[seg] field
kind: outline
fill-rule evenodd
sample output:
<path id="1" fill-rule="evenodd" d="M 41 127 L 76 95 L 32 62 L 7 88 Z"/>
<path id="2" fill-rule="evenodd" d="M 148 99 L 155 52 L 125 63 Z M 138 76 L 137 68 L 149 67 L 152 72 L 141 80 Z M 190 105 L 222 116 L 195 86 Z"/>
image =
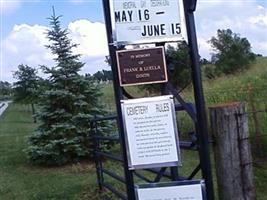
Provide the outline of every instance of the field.
<path id="1" fill-rule="evenodd" d="M 33 133 L 36 126 L 33 122 L 30 110 L 30 107 L 16 104 L 11 104 L 5 113 L 0 118 L 0 199 L 3 200 L 17 199 L 22 200 L 41 200 L 45 199 L 52 200 L 76 200 L 92 199 L 97 200 L 101 198 L 97 192 L 97 187 L 94 163 L 84 162 L 73 165 L 69 165 L 61 167 L 45 168 L 30 165 L 27 161 L 26 155 L 23 150 L 27 146 L 26 137 Z M 207 105 L 225 101 L 235 101 L 240 100 L 249 102 L 248 107 L 249 110 L 253 109 L 250 102 L 254 102 L 257 110 L 266 108 L 267 87 L 266 83 L 267 77 L 267 58 L 259 58 L 248 71 L 226 77 L 221 77 L 213 81 L 207 80 L 204 81 L 204 88 Z M 261 164 L 254 167 L 255 181 L 257 190 L 258 200 L 262 200 L 266 199 L 267 193 L 267 163 L 262 162 Z M 189 152 L 182 152 L 183 166 L 180 171 L 186 174 L 191 170 L 188 170 L 197 164 L 196 154 Z M 114 102 L 112 86 L 108 85 L 103 87 L 105 103 L 109 111 L 114 112 Z M 191 130 L 192 125 L 185 114 L 180 114 L 179 119 L 183 131 Z M 259 116 L 261 134 L 267 134 L 266 128 L 267 124 L 264 120 L 267 115 L 264 114 Z M 146 96 L 145 92 L 135 87 L 131 87 L 126 89 L 136 96 Z M 192 99 L 191 89 L 189 89 L 182 94 L 188 100 Z M 105 164 L 115 170 L 120 170 L 117 166 L 107 162 Z M 250 133 L 254 134 L 253 126 Z"/>

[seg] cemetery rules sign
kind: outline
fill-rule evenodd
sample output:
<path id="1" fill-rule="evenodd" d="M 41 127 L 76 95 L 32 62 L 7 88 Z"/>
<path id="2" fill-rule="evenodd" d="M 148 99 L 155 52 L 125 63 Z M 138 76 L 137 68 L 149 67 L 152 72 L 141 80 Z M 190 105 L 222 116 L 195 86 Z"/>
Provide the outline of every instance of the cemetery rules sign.
<path id="1" fill-rule="evenodd" d="M 139 169 L 161 167 L 176 166 L 180 164 L 179 153 L 179 145 L 174 104 L 172 95 L 155 97 L 126 100 L 121 100 L 122 112 L 123 113 L 124 127 L 126 134 L 126 142 L 128 157 L 128 163 L 129 169 Z"/>
<path id="2" fill-rule="evenodd" d="M 114 43 L 117 44 L 139 44 L 144 43 L 167 42 L 183 40 L 187 37 L 186 30 L 184 12 L 183 0 L 111 0 L 111 4 L 110 8 L 113 31 Z"/>

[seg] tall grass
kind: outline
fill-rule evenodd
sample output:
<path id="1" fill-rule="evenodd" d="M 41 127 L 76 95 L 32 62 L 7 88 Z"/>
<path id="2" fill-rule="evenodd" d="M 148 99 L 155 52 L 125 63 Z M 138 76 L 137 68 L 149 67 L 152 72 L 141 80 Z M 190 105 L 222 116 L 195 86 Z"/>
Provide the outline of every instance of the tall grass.
<path id="1" fill-rule="evenodd" d="M 247 107 L 249 120 L 249 124 L 251 136 L 255 136 L 259 129 L 261 135 L 266 135 L 266 137 L 261 140 L 265 149 L 262 149 L 267 153 L 267 116 L 266 112 L 256 112 L 267 110 L 267 57 L 258 57 L 248 70 L 234 74 L 220 77 L 216 79 L 212 80 L 205 79 L 203 82 L 204 94 L 207 107 L 214 104 L 221 103 L 238 101 L 247 102 Z M 186 112 L 178 112 L 177 116 L 181 137 L 185 138 L 185 139 L 189 137 L 188 132 L 194 130 L 194 124 Z M 115 105 L 114 94 L 112 85 L 105 85 L 103 88 L 104 97 L 103 99 L 108 110 L 115 112 Z M 134 86 L 132 87 L 126 87 L 126 90 L 135 97 L 142 97 L 146 96 L 146 91 L 140 89 L 140 87 Z M 181 94 L 186 101 L 190 102 L 194 102 L 192 91 L 190 87 Z"/>
<path id="2" fill-rule="evenodd" d="M 115 112 L 116 108 L 115 101 L 113 85 L 111 84 L 105 84 L 107 85 L 102 85 L 103 98 L 103 102 L 107 110 L 111 112 Z M 145 91 L 140 89 L 140 87 L 136 86 L 127 86 L 129 87 L 125 87 L 126 92 L 127 92 L 134 97 L 138 98 L 139 97 L 144 97 L 145 95 Z"/>
<path id="3" fill-rule="evenodd" d="M 249 125 L 252 143 L 254 142 L 253 137 L 255 134 L 255 120 L 252 114 L 255 110 L 259 126 L 260 134 L 267 136 L 267 63 L 267 58 L 257 58 L 256 62 L 252 64 L 249 70 L 231 75 L 220 77 L 214 80 L 204 80 L 203 84 L 205 99 L 207 107 L 214 104 L 226 102 L 241 101 L 247 102 L 247 111 L 249 118 Z M 265 183 L 267 182 L 267 164 L 260 167 L 255 166 L 254 170 L 255 174 L 255 180 L 257 189 L 258 200 L 265 200 L 267 188 Z M 194 130 L 194 124 L 186 112 L 178 112 L 177 116 L 179 127 L 180 137 L 183 139 L 190 139 L 188 132 Z M 182 151 L 182 157 L 183 165 L 178 171 L 183 175 L 188 175 L 198 163 L 198 156 L 196 152 Z M 110 105 L 111 110 L 115 110 L 115 103 L 113 95 L 113 89 L 111 85 L 103 87 L 105 104 Z M 147 93 L 141 90 L 137 87 L 134 87 L 126 89 L 136 97 L 144 97 Z M 193 102 L 192 88 L 189 88 L 181 94 L 186 101 Z M 123 170 L 118 170 L 117 166 L 110 163 L 104 163 L 109 167 L 119 173 Z M 261 139 L 263 149 L 267 154 L 267 142 L 265 139 Z M 254 158 L 260 156 L 254 153 Z M 266 112 L 258 112 L 256 111 L 266 110 Z M 252 147 L 256 147 L 254 143 Z M 147 174 L 148 177 L 152 175 Z"/>

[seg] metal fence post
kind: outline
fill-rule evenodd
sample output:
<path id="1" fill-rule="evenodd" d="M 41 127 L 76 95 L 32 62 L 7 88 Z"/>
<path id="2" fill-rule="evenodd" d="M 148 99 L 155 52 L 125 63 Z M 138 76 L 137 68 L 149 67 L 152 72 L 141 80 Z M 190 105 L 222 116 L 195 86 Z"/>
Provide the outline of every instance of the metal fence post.
<path id="1" fill-rule="evenodd" d="M 110 7 L 109 0 L 102 0 L 104 10 L 106 27 L 107 38 L 108 42 L 109 52 L 111 60 L 111 66 L 113 74 L 113 85 L 115 96 L 117 113 L 118 115 L 118 122 L 117 120 L 118 126 L 119 134 L 123 157 L 123 163 L 125 178 L 127 185 L 126 184 L 127 196 L 128 200 L 134 200 L 136 199 L 135 194 L 135 189 L 134 182 L 133 171 L 129 170 L 128 166 L 128 162 L 126 146 L 125 136 L 123 124 L 122 113 L 120 102 L 123 98 L 122 88 L 120 87 L 118 75 L 117 63 L 116 56 L 116 52 L 117 48 L 113 45 L 112 28 L 111 20 Z"/>
<path id="2" fill-rule="evenodd" d="M 100 191 L 102 191 L 103 187 L 102 183 L 103 183 L 102 166 L 101 162 L 101 158 L 98 154 L 99 150 L 100 152 L 100 147 L 99 140 L 96 138 L 97 134 L 97 127 L 96 123 L 98 123 L 95 121 L 96 117 L 93 118 L 95 119 L 90 122 L 91 136 L 93 143 L 94 152 L 95 160 L 96 172 L 97 176 L 97 180 Z"/>
<path id="3" fill-rule="evenodd" d="M 197 115 L 196 130 L 198 134 L 198 139 L 200 150 L 199 148 L 200 163 L 202 171 L 202 175 L 205 180 L 207 196 L 207 200 L 214 200 L 214 194 L 212 178 L 212 174 L 210 158 L 209 151 L 209 142 L 207 122 L 205 103 L 203 92 L 202 82 L 201 77 L 201 73 L 199 61 L 200 56 L 198 50 L 196 33 L 194 17 L 194 13 L 196 6 L 196 0 L 187 1 L 189 0 L 184 0 L 185 14 L 187 32 L 188 36 L 188 40 L 190 51 L 192 74 L 194 93 L 196 108 Z"/>

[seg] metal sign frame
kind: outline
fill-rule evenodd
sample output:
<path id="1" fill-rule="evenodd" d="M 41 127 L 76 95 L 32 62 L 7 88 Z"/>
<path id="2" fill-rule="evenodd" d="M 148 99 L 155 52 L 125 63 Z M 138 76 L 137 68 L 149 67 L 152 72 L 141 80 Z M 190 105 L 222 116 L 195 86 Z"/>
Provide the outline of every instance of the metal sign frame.
<path id="1" fill-rule="evenodd" d="M 178 4 L 179 8 L 179 12 L 181 28 L 181 36 L 154 38 L 148 39 L 144 39 L 129 41 L 118 41 L 117 38 L 117 33 L 115 19 L 113 12 L 114 14 L 114 1 L 119 1 L 117 0 L 109 0 L 110 2 L 110 11 L 109 9 L 111 19 L 112 35 L 113 35 L 112 40 L 113 40 L 112 43 L 116 46 L 124 45 L 137 44 L 147 44 L 152 43 L 171 42 L 175 42 L 180 41 L 187 40 L 186 24 L 185 20 L 184 7 L 183 0 L 176 0 Z M 146 1 L 148 0 L 144 0 Z M 174 0 L 170 0 L 172 1 Z"/>
<path id="2" fill-rule="evenodd" d="M 128 166 L 130 170 L 137 169 L 155 168 L 164 167 L 168 167 L 181 165 L 181 160 L 179 144 L 178 130 L 177 129 L 176 116 L 174 104 L 172 95 L 163 95 L 165 96 L 151 97 L 147 98 L 143 98 L 127 100 L 121 100 L 122 114 L 124 128 L 126 143 L 127 152 L 128 160 Z M 170 110 L 172 117 L 173 128 L 174 132 L 173 132 L 175 140 L 176 149 L 177 157 L 177 161 L 165 162 L 160 161 L 155 163 L 145 164 L 139 164 L 137 165 L 133 164 L 133 162 L 131 154 L 131 149 L 129 143 L 129 133 L 126 126 L 125 108 L 125 104 L 129 104 L 148 103 L 164 101 L 168 100 L 171 106 L 171 110 Z"/>
<path id="3" fill-rule="evenodd" d="M 191 62 L 192 75 L 194 95 L 195 105 L 195 109 L 192 109 L 183 99 L 169 82 L 162 84 L 163 88 L 165 88 L 165 93 L 172 93 L 181 106 L 190 116 L 195 124 L 195 128 L 197 135 L 197 147 L 199 155 L 200 164 L 196 167 L 188 179 L 192 179 L 200 169 L 202 175 L 202 179 L 205 180 L 207 200 L 214 200 L 214 195 L 212 173 L 209 150 L 209 143 L 210 143 L 208 135 L 207 119 L 205 107 L 205 103 L 201 78 L 198 47 L 195 26 L 194 13 L 196 6 L 196 0 L 183 0 L 184 6 L 185 21 L 186 23 L 187 37 Z M 111 13 L 111 9 L 112 4 L 110 4 L 111 0 L 102 0 L 105 16 L 106 27 L 109 50 L 111 61 L 111 65 L 113 73 L 113 84 L 116 102 L 116 106 L 118 115 L 117 119 L 120 137 L 124 167 L 125 180 L 127 184 L 126 191 L 128 200 L 136 200 L 134 178 L 134 170 L 128 170 L 128 160 L 124 127 L 120 101 L 124 99 L 124 96 L 130 97 L 132 96 L 125 92 L 124 88 L 120 86 L 118 76 L 118 65 L 116 57 L 116 51 L 123 49 L 127 42 L 120 45 L 113 36 L 114 34 L 114 26 L 112 26 Z M 173 181 L 177 181 L 180 179 L 177 167 L 171 167 L 171 176 Z M 163 45 L 165 44 L 160 42 L 170 42 L 160 40 L 155 42 L 159 42 L 155 45 Z M 182 0 L 176 0 L 181 2 Z"/>

